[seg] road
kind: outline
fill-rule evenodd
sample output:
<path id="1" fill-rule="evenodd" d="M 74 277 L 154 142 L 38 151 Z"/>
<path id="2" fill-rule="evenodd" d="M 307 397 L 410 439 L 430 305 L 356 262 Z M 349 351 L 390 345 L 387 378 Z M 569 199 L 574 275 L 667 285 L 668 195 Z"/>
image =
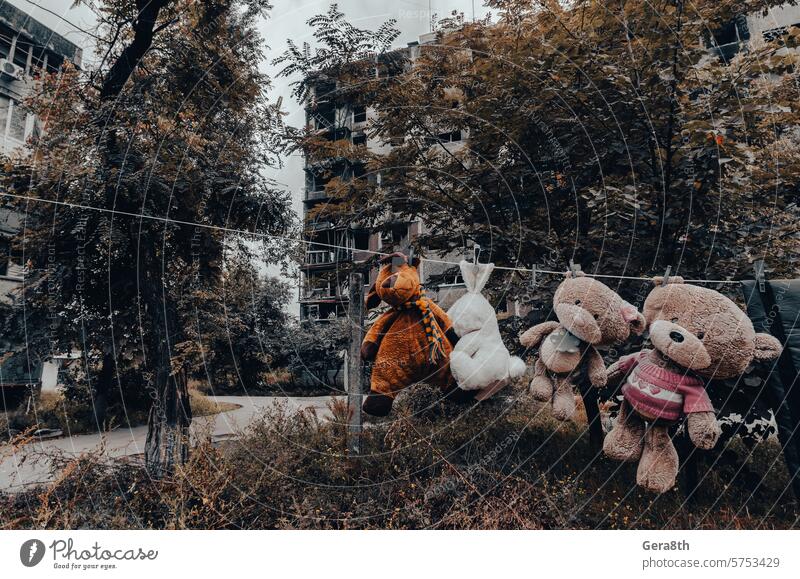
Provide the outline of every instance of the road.
<path id="1" fill-rule="evenodd" d="M 115 458 L 143 454 L 147 430 L 145 425 L 131 428 L 122 428 L 103 434 L 88 434 L 31 442 L 14 455 L 8 446 L 0 445 L 0 491 L 17 491 L 27 486 L 47 482 L 53 479 L 50 462 L 41 456 L 45 453 L 59 452 L 66 456 L 77 456 L 88 451 L 95 450 L 104 445 L 106 455 Z M 272 397 L 219 396 L 210 398 L 215 401 L 237 404 L 239 408 L 211 416 L 199 417 L 193 421 L 192 432 L 201 434 L 210 433 L 214 441 L 235 436 L 266 409 L 276 404 L 285 403 L 289 411 L 297 411 L 313 408 L 321 418 L 327 418 L 331 415 L 327 406 L 333 397 Z"/>

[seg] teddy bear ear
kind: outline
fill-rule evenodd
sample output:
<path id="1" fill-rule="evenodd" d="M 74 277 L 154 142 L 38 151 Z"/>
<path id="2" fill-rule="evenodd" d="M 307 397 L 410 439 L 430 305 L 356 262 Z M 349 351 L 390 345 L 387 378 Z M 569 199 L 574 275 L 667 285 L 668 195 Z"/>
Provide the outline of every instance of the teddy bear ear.
<path id="1" fill-rule="evenodd" d="M 684 278 L 680 276 L 670 276 L 666 282 L 664 276 L 658 276 L 653 278 L 653 284 L 656 286 L 660 286 L 670 284 L 684 284 Z"/>
<path id="2" fill-rule="evenodd" d="M 563 274 L 566 279 L 569 279 L 575 277 L 584 277 L 586 276 L 585 272 L 579 270 L 574 273 L 574 276 L 572 271 L 567 271 Z"/>
<path id="3" fill-rule="evenodd" d="M 620 312 L 624 321 L 628 324 L 632 332 L 637 335 L 641 335 L 644 331 L 646 326 L 646 318 L 639 312 L 637 308 L 628 302 L 623 300 Z"/>
<path id="4" fill-rule="evenodd" d="M 401 261 L 407 261 L 407 257 L 403 253 L 399 252 L 393 252 L 393 253 L 385 255 L 380 259 L 380 263 L 385 265 L 387 264 L 391 264 L 395 265 L 401 263 Z"/>
<path id="5" fill-rule="evenodd" d="M 782 347 L 778 339 L 769 334 L 763 333 L 757 333 L 755 337 L 755 344 L 754 359 L 758 361 L 766 361 L 778 359 L 782 351 Z"/>
<path id="6" fill-rule="evenodd" d="M 379 305 L 382 301 L 376 290 L 376 284 L 372 284 L 369 290 L 365 300 L 365 309 L 368 310 L 373 309 Z"/>

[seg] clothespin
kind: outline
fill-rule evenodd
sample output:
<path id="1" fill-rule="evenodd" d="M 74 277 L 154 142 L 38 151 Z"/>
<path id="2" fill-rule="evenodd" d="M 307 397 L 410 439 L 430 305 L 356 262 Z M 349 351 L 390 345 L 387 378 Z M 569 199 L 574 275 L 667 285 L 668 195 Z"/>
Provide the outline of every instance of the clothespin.
<path id="1" fill-rule="evenodd" d="M 572 278 L 577 278 L 579 273 L 581 272 L 581 268 L 580 264 L 575 264 L 573 260 L 571 259 L 570 258 L 569 263 L 570 273 Z"/>
<path id="2" fill-rule="evenodd" d="M 759 292 L 763 293 L 766 291 L 765 280 L 765 265 L 764 260 L 761 259 L 754 262 L 754 268 L 755 278 L 758 283 Z"/>
<path id="3" fill-rule="evenodd" d="M 530 286 L 532 289 L 536 287 L 538 283 L 537 278 L 537 265 L 533 263 L 532 268 L 532 273 L 530 282 Z"/>
<path id="4" fill-rule="evenodd" d="M 668 265 L 665 270 L 665 272 L 663 278 L 663 285 L 667 285 L 669 283 L 672 266 Z"/>

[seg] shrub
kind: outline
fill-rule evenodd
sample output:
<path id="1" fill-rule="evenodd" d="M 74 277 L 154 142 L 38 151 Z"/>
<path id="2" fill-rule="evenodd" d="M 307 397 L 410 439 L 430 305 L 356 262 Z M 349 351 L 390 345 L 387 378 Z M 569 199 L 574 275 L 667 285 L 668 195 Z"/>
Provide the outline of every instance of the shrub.
<path id="1" fill-rule="evenodd" d="M 7 527 L 91 528 L 182 528 L 375 529 L 446 528 L 467 529 L 532 528 L 790 528 L 796 521 L 795 505 L 785 495 L 787 480 L 778 445 L 771 441 L 759 442 L 751 452 L 736 439 L 714 454 L 708 452 L 701 474 L 701 485 L 692 502 L 678 488 L 661 496 L 648 495 L 635 485 L 635 466 L 610 462 L 590 449 L 583 423 L 555 423 L 546 410 L 519 391 L 477 406 L 441 402 L 438 392 L 423 385 L 401 393 L 392 416 L 369 424 L 365 429 L 362 456 L 348 456 L 345 439 L 347 409 L 342 402 L 332 404 L 333 418 L 326 422 L 310 411 L 289 413 L 286 406 L 276 406 L 251 425 L 240 439 L 215 446 L 204 440 L 194 449 L 189 462 L 170 479 L 152 481 L 136 463 L 110 463 L 98 453 L 72 461 L 53 485 L 15 495 L 0 496 L 0 518 Z M 737 454 L 737 463 L 721 459 L 724 452 Z"/>

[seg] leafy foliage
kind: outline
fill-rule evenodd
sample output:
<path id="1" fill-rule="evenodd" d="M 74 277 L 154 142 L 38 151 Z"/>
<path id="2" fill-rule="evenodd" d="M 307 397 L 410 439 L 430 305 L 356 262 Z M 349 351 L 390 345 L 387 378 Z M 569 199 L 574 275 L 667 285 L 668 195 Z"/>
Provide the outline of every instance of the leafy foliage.
<path id="1" fill-rule="evenodd" d="M 230 389 L 250 391 L 262 384 L 265 374 L 275 368 L 275 363 L 280 362 L 289 333 L 290 321 L 284 307 L 289 301 L 289 285 L 278 278 L 260 276 L 251 262 L 240 257 L 234 257 L 227 261 L 222 281 L 221 307 L 196 321 L 192 327 L 196 343 L 202 344 L 203 350 L 195 352 L 200 356 L 193 365 L 196 377 L 202 381 L 208 381 L 210 391 L 223 392 Z"/>
<path id="2" fill-rule="evenodd" d="M 300 321 L 288 335 L 283 352 L 284 365 L 291 373 L 294 384 L 317 391 L 341 390 L 340 382 L 343 378 L 343 361 L 342 352 L 347 349 L 349 342 L 349 324 L 347 320 L 339 318 L 324 322 Z"/>
<path id="3" fill-rule="evenodd" d="M 367 175 L 356 180 L 331 179 L 325 189 L 335 202 L 319 206 L 312 218 L 348 224 L 356 214 L 360 225 L 380 229 L 392 221 L 421 218 L 427 226 L 418 244 L 444 255 L 474 242 L 491 251 L 486 257 L 499 265 L 528 266 L 561 270 L 571 258 L 588 270 L 633 275 L 659 275 L 667 265 L 688 278 L 734 279 L 750 275 L 752 259 L 765 258 L 777 275 L 795 275 L 798 269 L 798 140 L 796 131 L 800 98 L 795 80 L 797 29 L 725 61 L 708 49 L 709 35 L 736 15 L 762 10 L 778 2 L 671 2 L 656 4 L 640 1 L 558 3 L 500 0 L 487 3 L 499 11 L 499 22 L 466 22 L 457 16 L 443 22 L 437 43 L 421 46 L 413 66 L 393 76 L 379 77 L 351 87 L 345 82 L 338 92 L 369 93 L 377 114 L 370 127 L 371 137 L 394 146 L 388 153 L 302 136 L 300 145 L 312 161 L 336 156 L 367 163 Z M 526 279 L 498 276 L 493 281 L 515 296 L 525 293 Z M 328 20 L 316 20 L 316 35 L 325 42 L 330 36 Z M 444 137 L 457 130 L 465 138 L 465 147 L 452 147 Z M 636 286 L 621 286 L 627 298 L 635 299 Z M 534 299 L 546 298 L 551 287 L 544 283 Z"/>
<path id="4" fill-rule="evenodd" d="M 313 34 L 317 45 L 313 51 L 307 41 L 299 48 L 291 38 L 287 40 L 288 47 L 285 53 L 274 60 L 274 64 L 285 64 L 281 76 L 299 76 L 298 80 L 294 81 L 294 95 L 303 102 L 309 97 L 311 87 L 323 76 L 332 79 L 345 80 L 349 75 L 354 79 L 368 75 L 375 65 L 374 61 L 377 56 L 386 53 L 400 34 L 394 27 L 395 20 L 388 20 L 375 31 L 360 29 L 354 26 L 339 9 L 337 3 L 331 3 L 327 13 L 317 15 L 308 20 L 307 24 L 315 29 Z"/>
<path id="5" fill-rule="evenodd" d="M 15 205 L 25 222 L 15 242 L 30 270 L 21 295 L 5 328 L 28 357 L 41 359 L 75 349 L 84 352 L 90 388 L 103 392 L 145 386 L 149 393 L 162 393 L 175 376 L 198 370 L 205 347 L 216 339 L 212 332 L 226 303 L 225 283 L 234 273 L 226 272 L 226 260 L 234 254 L 243 263 L 257 258 L 277 264 L 288 258 L 285 236 L 292 237 L 294 222 L 288 195 L 262 176 L 263 166 L 279 162 L 281 111 L 265 97 L 270 81 L 257 69 L 264 52 L 255 19 L 269 6 L 264 0 L 175 1 L 144 4 L 160 6 L 151 44 L 115 99 L 108 100 L 98 79 L 108 78 L 109 70 L 87 73 L 70 68 L 57 75 L 46 75 L 28 104 L 47 127 L 27 158 L 7 160 L 2 186 L 19 196 Z M 125 60 L 131 28 L 146 18 L 133 2 L 115 0 L 102 4 L 98 52 L 104 66 Z M 138 373 L 138 381 L 121 381 L 130 372 Z"/>

